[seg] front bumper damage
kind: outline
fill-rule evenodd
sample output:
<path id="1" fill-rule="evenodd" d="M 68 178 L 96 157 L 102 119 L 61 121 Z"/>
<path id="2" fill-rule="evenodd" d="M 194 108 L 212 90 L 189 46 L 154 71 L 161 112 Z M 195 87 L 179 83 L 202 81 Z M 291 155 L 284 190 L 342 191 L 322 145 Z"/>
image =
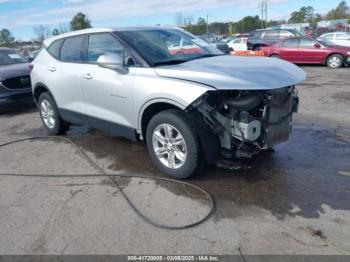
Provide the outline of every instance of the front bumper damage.
<path id="1" fill-rule="evenodd" d="M 205 125 L 208 130 L 204 131 L 203 125 L 198 131 L 199 133 L 206 132 L 212 132 L 211 136 L 206 135 L 202 144 L 211 144 L 210 148 L 202 150 L 216 150 L 217 157 L 215 161 L 222 158 L 226 159 L 249 158 L 261 151 L 270 149 L 275 145 L 282 143 L 290 139 L 292 114 L 297 111 L 299 101 L 296 86 L 290 86 L 277 89 L 269 90 L 254 90 L 250 91 L 226 90 L 209 91 L 199 98 L 188 107 L 187 112 L 190 114 L 199 114 Z M 214 158 L 211 152 L 211 163 Z M 201 140 L 204 139 L 200 133 Z M 208 141 L 215 139 L 218 141 Z M 204 152 L 206 156 L 208 152 Z"/>

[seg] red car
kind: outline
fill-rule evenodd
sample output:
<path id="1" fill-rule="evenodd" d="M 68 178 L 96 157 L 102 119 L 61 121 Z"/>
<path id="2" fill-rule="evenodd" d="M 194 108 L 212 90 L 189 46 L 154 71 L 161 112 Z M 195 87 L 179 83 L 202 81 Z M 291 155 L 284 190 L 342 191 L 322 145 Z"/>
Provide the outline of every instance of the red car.
<path id="1" fill-rule="evenodd" d="M 269 46 L 264 46 L 259 49 L 265 52 L 266 56 L 284 59 L 290 62 L 298 64 L 322 64 L 332 68 L 338 68 L 350 63 L 350 47 L 337 46 L 325 39 L 318 41 L 311 38 L 303 37 L 298 37 L 292 38 L 285 39 L 279 42 Z"/>

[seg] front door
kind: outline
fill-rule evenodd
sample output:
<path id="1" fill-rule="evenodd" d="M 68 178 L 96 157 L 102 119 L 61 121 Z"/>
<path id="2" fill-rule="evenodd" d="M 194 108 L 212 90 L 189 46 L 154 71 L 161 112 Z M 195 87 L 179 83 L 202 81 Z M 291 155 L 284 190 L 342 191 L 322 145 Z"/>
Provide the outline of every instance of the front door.
<path id="1" fill-rule="evenodd" d="M 299 48 L 299 53 L 301 57 L 301 62 L 304 63 L 322 63 L 324 59 L 325 51 L 320 44 L 317 48 L 315 45 L 319 43 L 314 40 L 309 38 L 302 38 L 300 39 Z"/>
<path id="2" fill-rule="evenodd" d="M 110 133 L 122 135 L 130 138 L 128 132 L 132 132 L 132 124 L 130 118 L 134 111 L 132 94 L 134 78 L 137 68 L 125 65 L 125 72 L 121 73 L 111 69 L 100 67 L 97 63 L 98 58 L 102 55 L 106 55 L 110 54 L 127 57 L 125 49 L 121 43 L 110 33 L 90 34 L 88 38 L 87 57 L 87 63 L 83 65 L 82 74 L 82 87 L 85 99 L 86 109 L 90 124 L 97 128 L 106 130 Z"/>

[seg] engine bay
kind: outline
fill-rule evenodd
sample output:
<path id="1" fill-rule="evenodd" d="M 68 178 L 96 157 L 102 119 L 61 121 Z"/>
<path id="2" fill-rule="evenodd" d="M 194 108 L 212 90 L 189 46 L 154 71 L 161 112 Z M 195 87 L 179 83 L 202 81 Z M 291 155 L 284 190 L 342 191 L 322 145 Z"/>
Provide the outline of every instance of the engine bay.
<path id="1" fill-rule="evenodd" d="M 261 151 L 270 149 L 275 145 L 289 140 L 291 132 L 291 126 L 292 114 L 297 111 L 299 100 L 297 90 L 294 86 L 290 86 L 277 89 L 260 91 L 231 90 L 209 91 L 194 102 L 188 110 L 197 110 L 202 115 L 205 122 L 219 139 L 220 149 L 220 156 L 228 159 L 239 158 L 243 157 L 248 158 Z"/>

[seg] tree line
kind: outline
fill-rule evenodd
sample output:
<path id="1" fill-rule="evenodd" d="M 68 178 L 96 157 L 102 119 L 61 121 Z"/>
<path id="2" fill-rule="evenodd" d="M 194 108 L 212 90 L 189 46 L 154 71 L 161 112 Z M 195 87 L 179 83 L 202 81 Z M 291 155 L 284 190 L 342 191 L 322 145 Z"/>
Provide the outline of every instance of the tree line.
<path id="1" fill-rule="evenodd" d="M 207 25 L 207 21 L 200 16 L 195 24 L 193 15 L 186 16 L 181 13 L 177 13 L 174 21 L 176 25 L 192 33 L 199 35 L 206 34 L 207 30 L 212 33 L 231 35 L 237 33 L 243 33 L 262 28 L 265 25 L 259 16 L 247 16 L 236 22 L 212 22 Z M 289 19 L 285 20 L 271 20 L 267 22 L 267 27 L 288 23 L 310 23 L 311 27 L 315 27 L 319 21 L 324 20 L 349 19 L 348 20 L 350 24 L 350 18 L 349 7 L 346 1 L 341 1 L 337 6 L 325 14 L 316 13 L 314 7 L 310 6 L 303 6 L 298 10 L 291 13 Z"/>
<path id="2" fill-rule="evenodd" d="M 247 16 L 236 22 L 215 22 L 207 23 L 206 19 L 200 16 L 195 23 L 194 15 L 184 15 L 181 13 L 176 13 L 174 21 L 175 25 L 197 35 L 202 35 L 207 33 L 207 31 L 213 33 L 230 35 L 236 33 L 245 33 L 262 27 L 263 23 L 259 16 Z M 321 20 L 347 19 L 350 23 L 350 18 L 349 7 L 346 1 L 341 1 L 336 7 L 332 9 L 324 15 L 315 12 L 315 9 L 311 6 L 303 6 L 298 10 L 291 13 L 289 20 L 268 20 L 267 27 L 285 23 L 310 23 L 313 27 Z M 69 23 L 63 23 L 53 29 L 44 25 L 38 25 L 33 28 L 34 40 L 40 44 L 48 37 L 57 35 L 68 32 L 92 27 L 91 21 L 86 14 L 79 12 L 73 17 Z M 15 38 L 9 29 L 3 28 L 0 32 L 0 46 L 4 46 L 11 47 L 15 45 Z"/>
<path id="3" fill-rule="evenodd" d="M 68 32 L 83 29 L 92 28 L 91 21 L 86 14 L 79 12 L 72 19 L 69 23 L 61 23 L 59 26 L 52 29 L 49 27 L 41 24 L 33 28 L 34 38 L 33 40 L 41 44 L 46 38 Z M 13 47 L 15 44 L 15 38 L 11 32 L 8 29 L 4 28 L 0 31 L 0 46 L 9 47 Z"/>

